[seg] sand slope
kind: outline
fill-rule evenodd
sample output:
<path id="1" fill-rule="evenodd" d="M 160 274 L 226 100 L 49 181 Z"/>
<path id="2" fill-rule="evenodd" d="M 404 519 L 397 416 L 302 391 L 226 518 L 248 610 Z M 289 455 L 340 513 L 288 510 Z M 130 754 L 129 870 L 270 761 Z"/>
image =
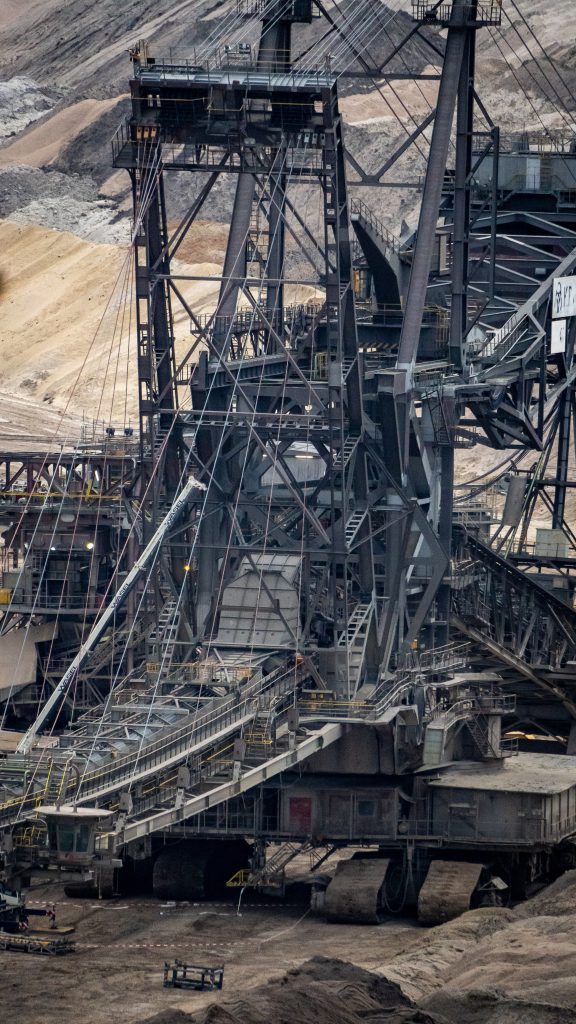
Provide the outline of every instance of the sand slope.
<path id="1" fill-rule="evenodd" d="M 52 164 L 63 148 L 82 131 L 109 110 L 115 106 L 122 96 L 104 100 L 87 99 L 63 108 L 45 118 L 11 143 L 0 149 L 0 166 L 22 166 L 43 167 Z"/>
<path id="2" fill-rule="evenodd" d="M 0 366 L 0 388 L 63 408 L 67 406 L 77 414 L 123 422 L 124 418 L 136 416 L 134 316 L 131 307 L 131 255 L 128 247 L 89 243 L 69 233 L 0 221 L 0 250 L 7 255 L 4 292 L 1 303 L 0 350 L 3 356 Z M 200 313 L 212 307 L 218 288 L 199 282 L 183 282 L 182 291 Z M 182 357 L 190 341 L 188 316 L 182 311 L 174 317 L 178 351 Z M 199 263 L 190 268 L 182 264 L 182 270 L 200 274 L 218 273 L 217 264 Z"/>

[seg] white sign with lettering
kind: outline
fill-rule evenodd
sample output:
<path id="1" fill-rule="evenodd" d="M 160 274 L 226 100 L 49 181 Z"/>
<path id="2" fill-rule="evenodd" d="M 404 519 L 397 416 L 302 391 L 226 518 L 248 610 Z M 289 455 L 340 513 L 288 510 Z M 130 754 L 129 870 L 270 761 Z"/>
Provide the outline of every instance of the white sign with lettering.
<path id="1" fill-rule="evenodd" d="M 565 353 L 566 349 L 566 336 L 567 320 L 553 320 L 551 327 L 551 346 L 550 350 L 551 354 Z"/>
<path id="2" fill-rule="evenodd" d="M 553 319 L 565 318 L 576 315 L 576 276 L 558 278 L 554 280 L 553 287 L 552 315 Z"/>

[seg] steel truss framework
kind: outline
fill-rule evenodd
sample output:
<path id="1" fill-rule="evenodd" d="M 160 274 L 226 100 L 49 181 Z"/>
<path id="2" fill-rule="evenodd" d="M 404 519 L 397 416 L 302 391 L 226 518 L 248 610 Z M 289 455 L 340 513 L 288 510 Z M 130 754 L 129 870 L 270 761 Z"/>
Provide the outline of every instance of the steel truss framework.
<path id="1" fill-rule="evenodd" d="M 571 401 L 571 358 L 549 357 L 546 324 L 552 274 L 569 272 L 576 259 L 554 246 L 547 264 L 551 277 L 509 318 L 497 286 L 514 271 L 498 272 L 496 261 L 499 135 L 474 89 L 476 29 L 499 18 L 499 7 L 455 2 L 451 5 L 418 5 L 413 33 L 434 22 L 448 28 L 436 109 L 376 174 L 366 174 L 344 146 L 336 76 L 328 68 L 304 74 L 289 67 L 291 22 L 264 17 L 260 56 L 253 66 L 199 67 L 135 62 L 132 116 L 113 142 L 115 166 L 129 168 L 134 185 L 142 459 L 158 482 L 156 507 L 173 494 L 185 466 L 207 484 L 207 494 L 172 547 L 173 591 L 183 584 L 181 565 L 193 550 L 186 582 L 186 616 L 191 636 L 208 650 L 228 646 L 298 652 L 321 660 L 326 680 L 351 695 L 364 683 L 382 680 L 417 639 L 428 646 L 445 642 L 449 635 L 454 446 L 479 440 L 491 446 L 542 449 L 555 410 Z M 201 318 L 186 301 L 171 262 L 215 185 L 229 174 L 237 175 L 236 195 L 218 306 L 213 316 Z M 348 201 L 346 162 L 352 162 L 351 184 L 377 184 L 433 121 L 434 125 L 417 235 L 401 248 Z M 370 349 L 353 293 L 351 224 L 377 272 L 382 296 L 404 293 L 404 309 L 393 343 L 385 314 L 370 314 Z M 439 294 L 431 263 L 441 215 L 451 231 L 450 283 L 440 300 L 451 308 L 447 345 L 437 334 L 431 368 L 425 328 L 428 296 Z M 309 307 L 285 304 L 287 236 L 303 251 L 322 300 Z M 201 181 L 187 215 L 170 235 L 165 197 L 172 170 L 186 171 Z M 239 577 L 256 590 L 242 643 L 224 627 Z M 310 230 L 299 209 L 298 190 L 304 180 L 322 194 L 323 238 Z M 190 315 L 193 340 L 186 357 L 177 361 L 171 327 L 174 300 Z M 292 567 L 297 615 L 284 613 L 272 576 L 281 565 Z M 471 343 L 473 328 L 495 320 L 499 327 L 480 345 Z M 478 187 L 478 171 L 492 164 L 492 189 Z M 456 130 L 454 172 L 446 173 L 453 120 Z M 315 468 L 312 478 L 295 472 L 299 455 Z M 565 463 L 568 417 L 565 413 L 561 464 Z M 486 131 L 475 127 L 475 106 L 486 123 Z M 375 71 L 356 53 L 364 73 Z M 262 612 L 270 629 L 256 628 Z"/>
<path id="2" fill-rule="evenodd" d="M 0 462 L 0 515 L 3 525 L 2 577 L 5 596 L 0 636 L 30 624 L 48 623 L 52 627 L 40 652 L 40 683 L 55 684 L 75 653 L 85 628 L 100 612 L 103 601 L 115 588 L 114 575 L 130 554 L 125 545 L 128 526 L 138 514 L 130 495 L 139 462 L 138 447 L 129 437 L 116 440 L 107 437 L 41 455 L 19 450 L 4 453 Z M 99 701 L 110 685 L 110 671 L 122 665 L 129 668 L 131 656 L 125 649 L 124 616 L 118 617 L 116 640 L 97 651 L 78 680 L 76 699 L 81 703 Z M 12 704 L 34 706 L 42 686 L 12 696 Z"/>
<path id="3" fill-rule="evenodd" d="M 530 552 L 525 541 L 537 500 L 548 502 L 552 525 L 574 543 L 565 512 L 573 418 L 573 339 L 560 356 L 549 352 L 549 307 L 553 276 L 571 272 L 576 262 L 570 218 L 559 191 L 551 215 L 513 204 L 517 186 L 500 178 L 507 148 L 474 90 L 476 31 L 500 19 L 500 5 L 456 0 L 451 4 L 414 3 L 414 29 L 443 63 L 436 108 L 376 171 L 367 172 L 345 146 L 336 72 L 329 65 L 310 71 L 291 61 L 292 25 L 320 12 L 340 36 L 347 33 L 320 1 L 293 3 L 284 19 L 275 0 L 256 0 L 263 24 L 257 59 L 175 64 L 135 54 L 131 116 L 113 139 L 114 166 L 129 169 L 133 186 L 140 415 L 139 452 L 129 483 L 120 472 L 102 488 L 112 500 L 119 488 L 126 512 L 142 511 L 136 538 L 142 547 L 182 497 L 182 483 L 191 472 L 200 482 L 183 521 L 169 523 L 168 542 L 154 565 L 155 610 L 146 602 L 143 623 L 132 598 L 124 623 L 132 644 L 152 653 L 147 689 L 131 679 L 65 734 L 40 788 L 27 797 L 107 807 L 115 818 L 107 853 L 193 821 L 198 831 L 242 829 L 281 838 L 278 807 L 267 826 L 264 803 L 282 775 L 355 730 L 389 727 L 390 773 L 409 773 L 423 758 L 416 736 L 438 711 L 436 686 L 467 669 L 471 697 L 461 715 L 482 756 L 490 755 L 487 716 L 474 695 L 484 673 L 469 672 L 475 657 L 493 659 L 498 685 L 519 692 L 521 721 L 530 713 L 561 724 L 576 716 L 573 667 L 576 637 L 571 556 Z M 473 444 L 535 452 L 539 465 L 491 538 L 481 504 L 472 517 L 454 498 L 454 449 Z M 233 181 L 235 196 L 224 266 L 215 313 L 202 316 L 185 297 L 187 277 L 174 260 L 217 185 Z M 384 187 L 398 160 L 433 125 L 418 230 L 401 243 L 356 192 L 362 186 Z M 174 172 L 187 174 L 195 198 L 176 227 L 170 222 L 168 198 Z M 187 353 L 178 356 L 172 326 L 176 304 L 190 317 L 191 340 Z M 520 567 L 558 570 L 565 589 L 559 597 Z M 395 78 L 389 64 L 402 45 L 377 69 L 353 49 L 361 74 Z M 22 800 L 0 807 L 0 826 L 8 829 L 22 814 Z M 318 197 L 321 229 L 307 219 L 302 189 Z M 288 288 L 314 287 L 312 299 L 289 302 Z M 363 272 L 372 277 L 372 303 L 356 287 Z M 423 30 L 431 24 L 447 29 L 446 44 Z M 108 654 L 96 646 L 88 672 Z M 290 274 L 290 250 L 301 260 L 297 274 Z M 530 257 L 521 274 L 515 265 L 519 254 Z M 457 630 L 472 643 L 450 643 Z M 83 487 L 82 461 L 73 470 Z"/>

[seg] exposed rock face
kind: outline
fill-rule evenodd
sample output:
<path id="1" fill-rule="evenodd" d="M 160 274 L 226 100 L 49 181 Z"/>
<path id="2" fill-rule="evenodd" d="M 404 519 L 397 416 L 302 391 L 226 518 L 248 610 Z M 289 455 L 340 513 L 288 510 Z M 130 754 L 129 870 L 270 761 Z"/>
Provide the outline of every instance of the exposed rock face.
<path id="1" fill-rule="evenodd" d="M 65 0 L 3 0 L 0 24 L 0 215 L 33 232 L 36 227 L 74 234 L 86 242 L 126 246 L 130 241 L 131 200 L 128 174 L 111 168 L 110 137 L 128 111 L 129 45 L 145 37 L 157 56 L 191 54 L 209 40 L 216 40 L 237 0 L 178 0 L 165 6 L 153 0 Z M 521 9 L 555 61 L 552 67 L 513 10 L 505 9 L 501 33 L 483 29 L 478 35 L 478 89 L 494 120 L 508 130 L 563 126 L 576 117 L 576 48 L 569 28 L 574 0 L 557 0 L 552 6 L 540 0 L 522 0 Z M 368 172 L 378 169 L 434 104 L 437 84 L 433 79 L 388 83 L 350 77 L 339 80 L 348 148 Z M 224 176 L 216 185 L 203 208 L 203 230 L 187 239 L 180 256 L 188 263 L 222 263 L 232 204 L 232 183 Z M 415 189 L 371 189 L 366 199 L 385 225 L 396 233 L 416 223 L 419 194 Z M 370 42 L 370 56 L 376 61 L 391 49 L 411 27 L 411 0 L 381 10 L 386 31 Z M 186 211 L 202 176 L 178 173 L 171 175 L 168 216 L 173 223 Z M 399 70 L 433 71 L 434 52 L 418 34 L 389 67 Z M 420 180 L 426 167 L 426 146 L 404 152 L 393 169 L 397 180 Z M 297 198 L 313 232 L 318 231 L 320 208 L 312 189 L 300 185 Z M 306 50 L 314 38 L 320 39 L 327 28 L 320 18 L 310 26 L 295 27 L 294 52 Z M 54 269 L 34 262 L 35 291 L 49 293 Z M 89 290 L 92 280 L 87 276 L 85 298 L 92 314 L 103 314 L 108 300 Z M 70 291 L 64 299 L 65 281 L 61 274 L 62 302 L 72 308 L 80 295 L 76 275 L 72 274 Z M 288 239 L 287 264 L 292 270 L 302 255 Z M 42 365 L 26 366 L 21 379 L 35 381 Z M 48 324 L 43 322 L 44 342 L 50 350 L 60 339 L 47 337 Z M 482 469 L 482 456 L 476 448 L 471 457 L 461 452 L 461 461 L 471 458 Z M 11 325 L 0 339 L 1 354 L 13 332 Z M 341 0 L 341 12 L 353 11 L 355 0 Z M 53 397 L 51 366 L 48 383 L 37 386 Z M 69 240 L 54 240 L 54 250 L 69 249 Z M 436 46 L 442 47 L 442 37 L 428 28 Z M 85 408 L 77 390 L 77 410 Z M 517 31 L 509 22 L 507 14 L 521 27 Z M 530 92 L 528 105 L 520 85 Z M 19 250 L 24 242 L 19 233 L 16 240 Z M 562 115 L 562 100 L 571 113 Z M 491 462 L 492 453 L 485 452 L 484 462 Z M 207 254 L 207 238 L 215 239 Z M 66 385 L 63 397 L 68 397 L 71 385 Z"/>
<path id="2" fill-rule="evenodd" d="M 80 175 L 88 187 L 103 191 L 125 215 L 129 197 L 128 177 L 111 174 L 109 138 L 129 107 L 126 97 L 130 67 L 127 50 L 138 38 L 147 38 L 156 55 L 193 54 L 195 48 L 217 38 L 220 23 L 225 24 L 236 0 L 181 0 L 164 8 L 152 0 L 104 0 L 96 5 L 89 0 L 30 0 L 25 4 L 4 0 L 3 22 L 0 26 L 0 147 L 0 167 L 54 168 L 66 175 Z M 559 0 L 552 10 L 540 0 L 524 0 L 522 10 L 555 60 L 553 69 L 512 10 L 518 30 L 504 17 L 499 37 L 486 29 L 479 34 L 478 88 L 495 121 L 504 121 L 507 130 L 567 125 L 558 106 L 564 101 L 576 120 L 576 48 L 567 30 L 573 0 Z M 368 171 L 381 165 L 386 156 L 405 138 L 406 131 L 425 116 L 435 98 L 435 81 L 387 83 L 343 77 L 340 83 L 342 108 L 348 125 L 347 144 Z M 0 215 L 10 216 L 21 209 L 20 221 L 73 231 L 76 217 L 81 237 L 117 243 L 124 240 L 112 216 L 104 219 L 103 234 L 86 233 L 86 221 L 95 211 L 75 208 L 64 223 L 57 205 L 44 204 L 45 195 L 51 195 L 53 183 L 38 175 L 32 177 L 21 205 L 0 203 Z M 388 226 L 398 231 L 402 219 L 414 222 L 419 195 L 405 190 L 375 189 L 370 197 L 371 205 Z M 377 63 L 410 29 L 411 0 L 402 0 L 401 11 L 382 9 L 386 31 L 370 41 L 370 56 Z M 415 35 L 390 67 L 398 70 L 433 71 L 434 51 Z M 219 185 L 205 207 L 208 218 L 227 224 L 231 206 L 229 185 Z M 326 31 L 320 18 L 311 25 L 294 29 L 294 52 L 301 52 Z M 397 164 L 398 177 L 422 176 L 426 157 L 414 149 Z M 173 189 L 175 217 L 187 207 L 190 180 L 181 180 Z M 353 9 L 354 0 L 342 0 L 342 12 Z M 528 109 L 520 85 L 529 90 L 531 99 Z M 442 38 L 435 34 L 435 45 L 442 47 Z"/>
<path id="3" fill-rule="evenodd" d="M 0 142 L 17 135 L 25 129 L 33 122 L 44 115 L 54 107 L 59 97 L 59 93 L 55 89 L 42 88 L 30 78 L 22 76 L 12 78 L 6 81 L 0 81 Z"/>

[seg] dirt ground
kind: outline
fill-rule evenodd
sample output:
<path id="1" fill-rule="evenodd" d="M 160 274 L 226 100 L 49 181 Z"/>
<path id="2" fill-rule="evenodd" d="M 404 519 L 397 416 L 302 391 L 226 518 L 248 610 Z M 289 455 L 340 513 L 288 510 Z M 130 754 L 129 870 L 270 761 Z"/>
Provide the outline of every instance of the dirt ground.
<path id="1" fill-rule="evenodd" d="M 10 1005 L 11 1019 L 25 1024 L 136 1024 L 161 1011 L 171 1009 L 193 1013 L 218 999 L 244 994 L 316 955 L 344 959 L 361 966 L 372 967 L 407 947 L 419 930 L 413 922 L 393 920 L 380 927 L 332 925 L 310 915 L 305 905 L 267 905 L 253 894 L 244 901 L 239 916 L 234 901 L 196 904 L 164 904 L 150 897 L 97 902 L 66 899 L 61 886 L 54 884 L 35 888 L 28 896 L 29 907 L 52 901 L 56 902 L 58 925 L 75 924 L 76 953 L 58 959 L 28 956 L 17 953 L 0 953 L 0 1005 Z M 225 987 L 222 994 L 187 992 L 162 988 L 163 961 L 176 957 L 192 963 L 225 964 Z"/>
<path id="2" fill-rule="evenodd" d="M 436 928 L 423 929 L 411 918 L 388 918 L 378 926 L 330 924 L 312 914 L 304 904 L 268 901 L 254 893 L 246 894 L 238 913 L 236 896 L 219 902 L 165 903 L 151 897 L 97 901 L 66 898 L 58 881 L 34 885 L 26 897 L 31 908 L 55 903 L 59 925 L 74 925 L 75 953 L 56 959 L 6 952 L 0 953 L 0 1006 L 9 1008 L 11 1020 L 24 1024 L 268 1024 L 350 1024 L 367 1019 L 378 1024 L 576 1024 L 576 872 L 572 870 L 528 902 L 513 908 L 483 908 Z M 200 993 L 162 988 L 163 964 L 175 958 L 198 964 L 226 966 L 223 993 Z"/>

